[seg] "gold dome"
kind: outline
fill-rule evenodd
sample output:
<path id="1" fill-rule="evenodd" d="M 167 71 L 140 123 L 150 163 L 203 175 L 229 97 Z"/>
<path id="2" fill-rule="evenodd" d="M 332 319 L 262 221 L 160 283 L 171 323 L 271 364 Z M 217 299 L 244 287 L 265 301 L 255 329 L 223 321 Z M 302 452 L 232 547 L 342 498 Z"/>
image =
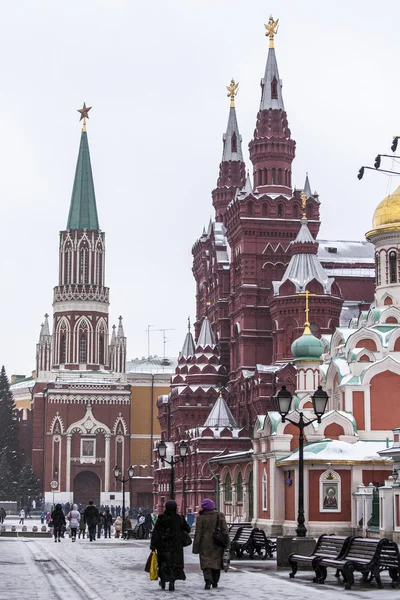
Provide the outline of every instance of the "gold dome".
<path id="1" fill-rule="evenodd" d="M 381 201 L 374 213 L 373 220 L 373 228 L 380 230 L 388 228 L 393 229 L 400 229 L 400 185 L 394 192 Z"/>

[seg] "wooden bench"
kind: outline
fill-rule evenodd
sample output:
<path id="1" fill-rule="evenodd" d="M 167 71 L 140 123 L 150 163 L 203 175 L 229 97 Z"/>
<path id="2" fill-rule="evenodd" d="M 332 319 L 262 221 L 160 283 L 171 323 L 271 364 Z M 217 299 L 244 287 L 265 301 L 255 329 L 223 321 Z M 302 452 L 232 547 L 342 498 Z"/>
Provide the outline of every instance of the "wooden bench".
<path id="1" fill-rule="evenodd" d="M 255 553 L 261 556 L 264 560 L 267 558 L 273 558 L 273 552 L 276 551 L 276 539 L 275 541 L 268 538 L 263 530 L 256 528 L 254 528 L 251 534 L 249 545 L 247 550 L 252 560 Z M 264 549 L 265 551 L 264 557 L 262 554 Z"/>
<path id="2" fill-rule="evenodd" d="M 319 536 L 313 551 L 310 555 L 291 554 L 288 558 L 292 571 L 289 575 L 290 578 L 294 578 L 299 565 L 306 566 L 315 570 L 316 563 L 323 557 L 331 557 L 339 560 L 346 550 L 348 545 L 352 538 L 352 536 L 344 536 L 326 535 L 327 534 Z M 314 580 L 316 583 L 316 578 Z"/>
<path id="3" fill-rule="evenodd" d="M 232 542 L 238 530 L 243 527 L 251 527 L 251 523 L 249 522 L 244 522 L 240 523 L 228 524 L 230 541 Z"/>
<path id="4" fill-rule="evenodd" d="M 317 560 L 313 566 L 316 574 L 316 579 L 318 583 L 324 583 L 327 573 L 327 567 L 333 567 L 343 575 L 346 590 L 350 590 L 354 582 L 354 571 L 358 571 L 362 573 L 364 582 L 375 578 L 379 590 L 383 588 L 380 576 L 382 570 L 387 569 L 392 580 L 392 586 L 398 585 L 400 578 L 400 559 L 397 544 L 386 539 L 352 538 L 341 558 L 325 557 Z"/>
<path id="5" fill-rule="evenodd" d="M 233 558 L 235 554 L 238 558 L 242 557 L 244 552 L 248 550 L 250 542 L 253 529 L 250 525 L 248 528 L 247 526 L 238 528 L 234 537 L 231 542 L 230 546 L 230 550 L 231 558 Z"/>

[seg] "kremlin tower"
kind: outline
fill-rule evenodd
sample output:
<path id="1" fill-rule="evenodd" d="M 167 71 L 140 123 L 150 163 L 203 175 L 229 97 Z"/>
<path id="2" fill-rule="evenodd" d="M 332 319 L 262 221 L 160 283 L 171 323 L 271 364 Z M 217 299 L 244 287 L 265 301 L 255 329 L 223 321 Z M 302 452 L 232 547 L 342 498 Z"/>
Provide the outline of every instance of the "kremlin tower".
<path id="1" fill-rule="evenodd" d="M 59 278 L 53 294 L 53 334 L 51 335 L 47 313 L 41 328 L 37 352 L 37 377 L 32 393 L 33 412 L 34 416 L 32 465 L 44 491 L 46 501 L 87 503 L 91 499 L 97 504 L 122 503 L 120 487 L 110 470 L 117 464 L 124 470 L 130 463 L 130 387 L 125 380 L 126 340 L 120 316 L 117 332 L 114 325 L 109 342 L 109 292 L 105 280 L 105 234 L 100 228 L 98 216 L 86 126 L 89 109 L 84 105 L 80 112 L 83 125 L 66 229 L 60 232 L 59 255 Z"/>

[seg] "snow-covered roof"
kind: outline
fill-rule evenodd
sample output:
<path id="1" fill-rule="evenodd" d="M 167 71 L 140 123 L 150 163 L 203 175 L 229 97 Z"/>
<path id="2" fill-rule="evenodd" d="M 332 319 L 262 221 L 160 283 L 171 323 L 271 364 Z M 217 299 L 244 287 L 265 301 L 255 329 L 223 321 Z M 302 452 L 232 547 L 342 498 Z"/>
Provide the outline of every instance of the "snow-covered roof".
<path id="1" fill-rule="evenodd" d="M 363 462 L 370 462 L 374 461 L 383 462 L 386 460 L 379 456 L 378 451 L 386 449 L 387 444 L 386 440 L 378 441 L 373 441 L 359 440 L 354 443 L 350 443 L 337 440 L 326 439 L 322 441 L 308 444 L 304 446 L 304 461 L 316 461 L 337 463 L 346 461 Z M 287 457 L 278 461 L 276 463 L 282 465 L 294 461 L 298 461 L 298 449 Z"/>
<path id="2" fill-rule="evenodd" d="M 204 427 L 237 427 L 237 424 L 233 416 L 222 395 L 220 395 L 213 407 L 207 419 L 204 424 Z"/>
<path id="3" fill-rule="evenodd" d="M 175 373 L 175 370 L 178 363 L 176 358 L 163 358 L 155 356 L 154 357 L 144 358 L 127 361 L 126 366 L 126 373 L 139 373 L 160 374 L 165 373 L 170 374 Z"/>
<path id="4" fill-rule="evenodd" d="M 318 240 L 319 245 L 318 252 L 318 257 L 322 262 L 357 263 L 374 264 L 374 256 L 375 248 L 372 243 L 364 241 L 346 241 L 324 240 Z"/>

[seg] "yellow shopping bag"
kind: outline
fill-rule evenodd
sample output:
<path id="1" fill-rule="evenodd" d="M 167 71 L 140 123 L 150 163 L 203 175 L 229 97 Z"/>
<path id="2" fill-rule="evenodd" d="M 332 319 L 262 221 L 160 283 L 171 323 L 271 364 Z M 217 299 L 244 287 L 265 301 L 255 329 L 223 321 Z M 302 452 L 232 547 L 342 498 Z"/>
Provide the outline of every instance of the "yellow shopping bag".
<path id="1" fill-rule="evenodd" d="M 152 553 L 149 574 L 150 580 L 157 580 L 158 578 L 158 568 L 157 553 L 153 551 Z"/>

